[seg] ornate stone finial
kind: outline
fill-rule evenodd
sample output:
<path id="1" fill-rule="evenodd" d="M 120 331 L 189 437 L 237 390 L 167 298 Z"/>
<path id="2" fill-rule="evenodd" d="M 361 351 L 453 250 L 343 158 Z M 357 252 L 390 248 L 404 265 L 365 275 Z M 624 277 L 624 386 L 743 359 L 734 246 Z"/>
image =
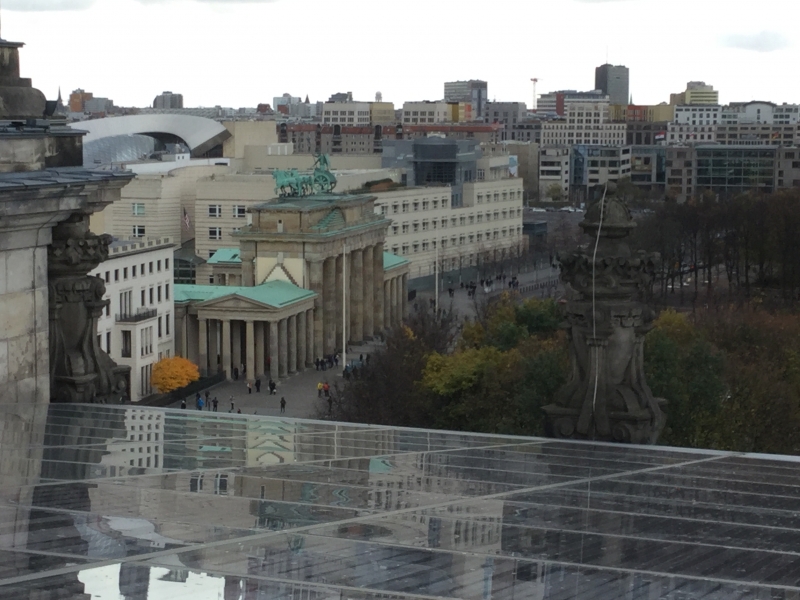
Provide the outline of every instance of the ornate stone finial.
<path id="1" fill-rule="evenodd" d="M 88 276 L 89 272 L 107 257 L 111 236 L 92 234 L 88 228 L 88 216 L 76 214 L 53 229 L 53 240 L 48 249 L 48 261 L 50 338 L 51 397 L 54 402 L 118 402 L 126 398 L 130 367 L 118 366 L 99 346 L 97 339 L 97 322 L 110 301 L 104 300 L 105 284 L 101 278 Z"/>
<path id="2" fill-rule="evenodd" d="M 0 119 L 11 120 L 22 120 L 42 118 L 46 108 L 46 98 L 42 92 L 32 87 L 31 79 L 20 78 L 20 72 L 19 49 L 25 44 L 7 41 L 0 39 Z"/>
<path id="3" fill-rule="evenodd" d="M 547 433 L 554 437 L 655 444 L 665 422 L 665 416 L 661 409 L 664 400 L 654 398 L 646 382 L 643 363 L 644 336 L 652 328 L 653 311 L 636 299 L 653 281 L 657 256 L 642 252 L 632 253 L 625 239 L 636 225 L 626 205 L 616 197 L 616 186 L 609 184 L 604 196 L 590 206 L 580 227 L 595 240 L 562 260 L 562 279 L 567 285 L 571 298 L 567 304 L 567 327 L 570 343 L 572 370 L 571 380 L 559 392 L 556 403 L 545 407 Z"/>

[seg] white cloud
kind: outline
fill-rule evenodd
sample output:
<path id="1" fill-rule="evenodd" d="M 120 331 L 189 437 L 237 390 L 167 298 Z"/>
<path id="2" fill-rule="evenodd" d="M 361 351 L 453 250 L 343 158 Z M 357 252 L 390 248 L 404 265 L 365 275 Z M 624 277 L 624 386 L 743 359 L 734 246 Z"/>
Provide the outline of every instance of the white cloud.
<path id="1" fill-rule="evenodd" d="M 95 0 L 7 0 L 3 3 L 2 8 L 12 11 L 59 11 L 82 10 L 88 8 L 93 5 Z"/>
<path id="2" fill-rule="evenodd" d="M 728 35 L 723 38 L 723 45 L 733 48 L 758 52 L 771 52 L 784 49 L 791 45 L 790 41 L 780 33 L 772 31 L 762 31 L 758 33 L 748 34 L 732 34 Z"/>
<path id="3" fill-rule="evenodd" d="M 5 0 L 1 7 L 10 11 L 26 11 L 31 12 L 84 10 L 95 4 L 96 0 Z M 246 4 L 269 3 L 279 1 L 277 0 L 190 0 L 210 4 Z M 137 0 L 140 4 L 152 5 L 165 4 L 177 0 Z"/>

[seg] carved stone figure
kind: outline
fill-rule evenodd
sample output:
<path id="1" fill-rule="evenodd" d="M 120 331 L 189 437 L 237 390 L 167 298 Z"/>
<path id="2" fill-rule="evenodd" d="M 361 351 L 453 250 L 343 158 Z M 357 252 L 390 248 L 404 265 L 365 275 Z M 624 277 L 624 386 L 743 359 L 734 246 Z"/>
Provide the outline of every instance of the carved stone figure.
<path id="1" fill-rule="evenodd" d="M 106 289 L 102 279 L 87 274 L 107 258 L 111 235 L 93 235 L 88 229 L 88 217 L 81 214 L 75 214 L 53 229 L 53 240 L 48 249 L 51 397 L 53 402 L 120 402 L 126 398 L 130 367 L 119 366 L 99 347 L 97 339 L 97 322 L 110 301 L 102 299 Z"/>
<path id="2" fill-rule="evenodd" d="M 314 194 L 331 193 L 335 187 L 337 182 L 335 175 L 330 171 L 330 162 L 327 155 L 322 154 L 315 157 L 314 171 L 310 174 L 299 174 L 296 169 L 287 170 L 277 170 L 272 173 L 276 184 L 275 193 L 281 197 L 295 197 L 306 196 Z"/>
<path id="3" fill-rule="evenodd" d="M 554 404 L 545 407 L 547 435 L 560 438 L 587 439 L 644 444 L 655 444 L 664 426 L 663 399 L 654 398 L 645 378 L 643 362 L 644 337 L 652 327 L 654 312 L 637 298 L 652 282 L 658 256 L 632 252 L 625 239 L 636 225 L 626 205 L 615 196 L 615 184 L 609 183 L 605 198 L 590 205 L 580 226 L 594 241 L 562 260 L 562 279 L 567 286 L 568 296 L 566 321 L 570 344 L 571 373 L 569 381 L 560 391 Z"/>

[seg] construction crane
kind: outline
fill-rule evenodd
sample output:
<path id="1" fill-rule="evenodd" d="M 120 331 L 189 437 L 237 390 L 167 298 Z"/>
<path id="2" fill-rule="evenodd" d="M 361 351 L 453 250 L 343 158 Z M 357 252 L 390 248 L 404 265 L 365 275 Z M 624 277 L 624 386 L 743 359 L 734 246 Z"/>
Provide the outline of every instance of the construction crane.
<path id="1" fill-rule="evenodd" d="M 537 100 L 536 87 L 538 82 L 538 78 L 531 78 L 531 81 L 533 85 L 533 96 L 532 111 L 536 111 L 537 107 Z"/>

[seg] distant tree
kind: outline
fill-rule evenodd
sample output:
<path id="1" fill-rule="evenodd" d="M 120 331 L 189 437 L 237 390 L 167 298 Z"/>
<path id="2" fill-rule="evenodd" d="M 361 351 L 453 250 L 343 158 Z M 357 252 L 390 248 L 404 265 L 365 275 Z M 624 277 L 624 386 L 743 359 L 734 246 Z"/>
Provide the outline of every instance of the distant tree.
<path id="1" fill-rule="evenodd" d="M 164 358 L 158 362 L 153 366 L 151 380 L 152 385 L 162 393 L 167 393 L 183 387 L 200 378 L 198 367 L 190 361 L 182 357 L 176 356 L 177 357 Z"/>
<path id="2" fill-rule="evenodd" d="M 564 200 L 565 196 L 563 189 L 561 185 L 556 183 L 553 183 L 547 188 L 546 193 L 547 197 L 554 202 L 561 202 Z"/>

